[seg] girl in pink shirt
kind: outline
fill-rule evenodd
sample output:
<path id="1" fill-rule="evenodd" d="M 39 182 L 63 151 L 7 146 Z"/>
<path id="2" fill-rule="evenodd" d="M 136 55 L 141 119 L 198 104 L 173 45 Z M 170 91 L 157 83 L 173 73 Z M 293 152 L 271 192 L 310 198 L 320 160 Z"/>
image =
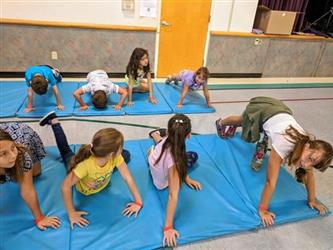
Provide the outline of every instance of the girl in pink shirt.
<path id="1" fill-rule="evenodd" d="M 153 138 L 156 145 L 151 148 L 148 154 L 148 159 L 150 170 L 155 187 L 159 189 L 169 188 L 169 191 L 166 216 L 163 232 L 163 246 L 166 242 L 169 247 L 176 246 L 176 240 L 179 236 L 178 231 L 173 226 L 173 219 L 177 205 L 179 189 L 183 181 L 191 188 L 197 190 L 201 190 L 201 184 L 198 182 L 190 178 L 187 173 L 188 168 L 194 165 L 198 158 L 198 154 L 194 152 L 186 152 L 186 146 L 185 141 L 190 137 L 191 131 L 191 123 L 189 118 L 182 114 L 176 114 L 168 121 L 168 130 L 162 129 L 153 131 L 149 134 Z"/>

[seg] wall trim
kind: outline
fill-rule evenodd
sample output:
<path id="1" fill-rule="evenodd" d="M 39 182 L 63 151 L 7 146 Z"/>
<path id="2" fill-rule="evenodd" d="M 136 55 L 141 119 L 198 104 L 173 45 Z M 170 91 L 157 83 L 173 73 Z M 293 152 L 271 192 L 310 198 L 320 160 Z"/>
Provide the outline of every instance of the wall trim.
<path id="1" fill-rule="evenodd" d="M 141 31 L 156 32 L 158 28 L 154 27 L 138 26 L 116 25 L 101 24 L 81 23 L 62 22 L 52 21 L 31 20 L 21 19 L 15 19 L 1 18 L 0 21 L 1 24 L 23 25 L 39 26 L 60 27 L 72 28 L 93 29 L 115 30 Z"/>
<path id="2" fill-rule="evenodd" d="M 242 32 L 235 32 L 217 31 L 211 31 L 211 35 L 218 36 L 230 36 L 247 37 L 266 38 L 272 38 L 289 39 L 308 40 L 318 40 L 322 41 L 333 42 L 333 38 L 328 38 L 316 36 L 309 36 L 303 35 L 305 36 L 299 35 L 284 35 L 264 34 L 258 34 Z"/>

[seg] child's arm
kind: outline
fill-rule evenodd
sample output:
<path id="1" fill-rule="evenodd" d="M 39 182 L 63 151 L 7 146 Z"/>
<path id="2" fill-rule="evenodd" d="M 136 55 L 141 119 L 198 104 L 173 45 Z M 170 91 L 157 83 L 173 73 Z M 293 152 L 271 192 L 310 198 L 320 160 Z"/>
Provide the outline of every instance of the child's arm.
<path id="1" fill-rule="evenodd" d="M 163 231 L 164 235 L 163 240 L 163 245 L 164 247 L 166 241 L 167 246 L 170 247 L 174 246 L 174 248 L 177 244 L 177 238 L 180 236 L 178 231 L 173 228 L 173 223 L 174 215 L 176 210 L 178 199 L 178 195 L 180 186 L 178 174 L 175 167 L 174 166 L 168 169 L 168 175 L 169 191 L 165 222 Z"/>
<path id="2" fill-rule="evenodd" d="M 209 85 L 205 84 L 203 90 L 206 101 L 208 107 L 211 108 L 212 106 L 210 100 L 209 92 L 208 90 L 208 86 Z"/>
<path id="3" fill-rule="evenodd" d="M 308 194 L 308 204 L 312 209 L 314 208 L 319 211 L 320 215 L 325 215 L 326 211 L 326 208 L 320 203 L 316 200 L 315 193 L 315 181 L 314 177 L 313 172 L 312 170 L 308 171 L 307 170 L 305 181 L 306 179 L 305 184 Z"/>
<path id="4" fill-rule="evenodd" d="M 85 102 L 83 100 L 81 96 L 82 95 L 84 94 L 84 90 L 81 88 L 80 88 L 76 90 L 75 91 L 73 94 L 74 98 L 79 102 L 80 106 L 79 110 L 85 110 L 89 108 Z"/>
<path id="5" fill-rule="evenodd" d="M 57 107 L 59 110 L 64 110 L 64 106 L 62 104 L 60 95 L 58 89 L 56 85 L 55 85 L 51 87 L 53 88 L 52 89 L 55 96 L 56 97 Z"/>
<path id="6" fill-rule="evenodd" d="M 185 182 L 189 187 L 198 191 L 201 190 L 201 184 L 199 182 L 192 179 L 187 175 L 185 179 Z"/>
<path id="7" fill-rule="evenodd" d="M 119 171 L 122 177 L 126 183 L 134 199 L 134 202 L 129 202 L 123 212 L 124 215 L 130 217 L 133 213 L 136 218 L 138 213 L 142 207 L 142 201 L 134 180 L 125 162 L 123 162 L 118 168 Z"/>
<path id="8" fill-rule="evenodd" d="M 31 170 L 24 174 L 22 179 L 20 183 L 20 192 L 21 196 L 31 211 L 35 219 L 35 223 L 38 228 L 42 230 L 44 230 L 48 227 L 53 227 L 51 228 L 57 229 L 60 225 L 60 221 L 58 217 L 52 216 L 44 216 L 41 211 L 40 208 L 36 191 L 35 190 L 33 183 L 33 175 L 32 170 Z"/>
<path id="9" fill-rule="evenodd" d="M 31 87 L 29 87 L 28 90 L 28 102 L 27 106 L 25 110 L 26 113 L 27 111 L 27 113 L 32 111 L 33 109 L 33 103 L 32 105 L 33 101 L 33 91 Z"/>
<path id="10" fill-rule="evenodd" d="M 262 193 L 261 199 L 258 210 L 262 221 L 263 226 L 272 226 L 274 223 L 275 214 L 272 213 L 268 211 L 268 207 L 271 199 L 274 192 L 278 177 L 280 168 L 282 161 L 282 159 L 274 149 L 273 147 L 272 149 L 269 158 L 267 172 L 266 181 L 263 192 Z"/>
<path id="11" fill-rule="evenodd" d="M 130 75 L 128 78 L 129 78 L 128 81 L 128 99 L 127 106 L 132 106 L 134 103 L 132 101 L 133 85 L 133 79 Z"/>
<path id="12" fill-rule="evenodd" d="M 182 105 L 183 101 L 189 90 L 189 86 L 186 84 L 184 84 L 183 87 L 181 95 L 179 100 L 177 104 L 178 109 L 179 108 L 182 108 Z"/>
<path id="13" fill-rule="evenodd" d="M 154 98 L 153 93 L 153 86 L 151 77 L 151 73 L 149 71 L 147 74 L 147 78 L 149 89 L 149 101 L 153 104 L 157 104 L 157 100 Z"/>
<path id="14" fill-rule="evenodd" d="M 122 109 L 121 108 L 124 103 L 125 99 L 126 99 L 128 94 L 126 89 L 119 87 L 118 93 L 119 95 L 120 93 L 121 97 L 118 103 L 115 107 L 116 110 Z"/>
<path id="15" fill-rule="evenodd" d="M 77 224 L 80 228 L 87 226 L 89 223 L 89 221 L 83 217 L 81 216 L 85 215 L 89 214 L 88 213 L 84 211 L 76 211 L 76 210 L 73 204 L 72 197 L 72 186 L 76 184 L 80 179 L 75 175 L 73 171 L 71 171 L 66 177 L 62 184 L 61 188 L 64 202 L 68 215 L 70 222 L 71 227 L 73 230 L 74 225 Z"/>

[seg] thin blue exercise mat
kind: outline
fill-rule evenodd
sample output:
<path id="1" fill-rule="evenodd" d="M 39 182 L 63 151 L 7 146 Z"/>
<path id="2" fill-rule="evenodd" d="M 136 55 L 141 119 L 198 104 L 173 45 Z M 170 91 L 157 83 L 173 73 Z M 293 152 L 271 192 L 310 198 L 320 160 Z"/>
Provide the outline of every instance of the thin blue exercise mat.
<path id="1" fill-rule="evenodd" d="M 24 112 L 27 105 L 28 100 L 26 98 L 23 105 L 22 105 L 17 113 L 17 117 L 31 117 L 35 118 L 38 117 L 42 117 L 49 112 L 55 110 L 58 117 L 71 116 L 73 112 L 74 108 L 75 99 L 72 94 L 77 89 L 78 83 L 76 82 L 62 82 L 57 84 L 58 89 L 61 97 L 62 103 L 66 108 L 63 110 L 58 110 L 56 107 L 56 99 L 52 90 L 50 86 L 48 91 L 45 95 L 41 95 L 33 94 L 33 104 L 34 110 L 28 113 Z"/>
<path id="2" fill-rule="evenodd" d="M 173 111 L 175 113 L 191 114 L 200 113 L 211 113 L 216 111 L 214 110 L 216 109 L 207 107 L 207 104 L 205 98 L 195 91 L 189 91 L 185 98 L 183 102 L 183 107 L 181 108 L 177 108 L 177 104 L 179 100 L 181 93 L 182 89 L 180 86 L 176 86 L 173 84 L 169 84 L 159 83 L 161 84 L 156 84 L 157 88 L 158 88 Z"/>
<path id="3" fill-rule="evenodd" d="M 23 103 L 27 95 L 27 87 L 25 83 L 26 82 L 8 81 L 0 81 L 0 118 L 9 117 L 14 117 L 17 111 L 21 106 Z"/>
<path id="4" fill-rule="evenodd" d="M 198 153 L 198 161 L 188 172 L 190 178 L 200 182 L 202 186 L 202 190 L 196 191 L 190 188 L 183 182 L 179 193 L 178 204 L 174 219 L 174 227 L 180 233 L 180 237 L 177 242 L 183 244 L 215 237 L 232 233 L 255 229 L 260 223 L 257 215 L 252 213 L 244 204 L 242 200 L 233 189 L 226 178 L 220 172 L 213 162 L 195 139 L 187 140 L 187 151 L 193 151 Z M 157 191 L 163 208 L 163 223 L 167 205 L 168 195 L 168 190 L 166 189 L 161 191 Z M 152 142 L 143 141 L 142 144 L 143 151 L 147 151 Z M 163 228 L 160 229 L 159 234 Z"/>
<path id="5" fill-rule="evenodd" d="M 83 102 L 84 101 L 89 107 L 89 109 L 83 111 L 79 110 L 80 105 L 76 100 L 73 115 L 76 116 L 114 116 L 125 115 L 125 112 L 123 108 L 119 110 L 116 110 L 112 107 L 115 105 L 119 102 L 121 95 L 114 93 L 109 96 L 108 106 L 104 109 L 98 109 L 93 106 L 91 99 L 91 95 L 90 93 L 86 93 L 82 95 Z M 86 84 L 87 83 L 80 83 L 78 87 L 79 88 Z"/>
<path id="6" fill-rule="evenodd" d="M 93 195 L 85 196 L 74 190 L 75 204 L 76 209 L 86 211 L 89 213 L 86 217 L 90 223 L 86 228 L 80 228 L 76 226 L 72 232 L 70 250 L 89 249 L 153 249 L 159 247 L 162 241 L 162 233 L 164 212 L 161 207 L 157 193 L 154 187 L 150 176 L 145 153 L 141 152 L 140 141 L 130 141 L 125 143 L 124 148 L 130 151 L 131 155 L 131 160 L 128 165 L 130 171 L 136 183 L 143 201 L 143 208 L 140 212 L 137 218 L 132 217 L 128 218 L 122 215 L 122 212 L 128 202 L 132 202 L 132 197 L 127 187 L 118 170 L 113 173 L 111 179 L 111 183 L 102 191 Z"/>
<path id="7" fill-rule="evenodd" d="M 234 138 L 223 140 L 216 135 L 197 136 L 195 138 L 209 155 L 220 171 L 226 178 L 238 194 L 243 200 L 247 207 L 253 212 L 257 211 L 258 206 L 266 179 L 267 162 L 268 158 L 266 154 L 262 169 L 258 172 L 251 170 L 251 163 L 252 157 L 255 151 L 255 144 L 245 143 L 240 137 L 238 133 Z M 279 224 L 312 218 L 319 216 L 317 211 L 308 207 L 307 202 L 307 193 L 305 187 L 299 183 L 282 167 L 281 168 L 274 195 L 270 203 L 269 209 L 276 215 L 275 223 Z"/>
<path id="8" fill-rule="evenodd" d="M 149 102 L 148 97 L 149 97 L 149 93 L 133 93 L 132 100 L 135 104 L 133 106 L 129 107 L 128 106 L 124 107 L 126 114 L 131 115 L 147 115 L 162 114 L 166 114 L 171 113 L 173 112 L 171 108 L 169 106 L 167 102 L 160 92 L 159 92 L 157 87 L 155 86 L 158 84 L 153 84 L 153 93 L 158 103 L 157 104 L 153 104 Z M 127 102 L 127 100 L 125 104 L 126 106 Z"/>
<path id="9" fill-rule="evenodd" d="M 14 249 L 18 250 L 35 249 L 50 249 L 54 250 L 63 249 L 69 249 L 70 235 L 70 230 L 67 215 L 62 200 L 60 186 L 66 174 L 66 171 L 56 147 L 46 147 L 47 157 L 42 160 L 42 175 L 34 178 L 34 185 L 38 196 L 39 202 L 42 212 L 46 215 L 58 216 L 61 221 L 61 226 L 57 230 L 49 228 L 44 231 L 40 231 L 34 224 L 33 220 L 33 216 L 21 197 L 18 184 L 13 182 L 10 183 L 0 184 L 0 249 L 5 250 L 10 250 Z"/>

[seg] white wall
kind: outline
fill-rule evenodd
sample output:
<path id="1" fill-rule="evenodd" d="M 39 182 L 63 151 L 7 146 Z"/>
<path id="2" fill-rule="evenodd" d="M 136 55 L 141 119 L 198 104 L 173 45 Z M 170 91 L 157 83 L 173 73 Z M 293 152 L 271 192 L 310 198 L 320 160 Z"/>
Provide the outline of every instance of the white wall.
<path id="1" fill-rule="evenodd" d="M 156 27 L 158 23 L 156 18 L 148 18 L 140 17 L 139 14 L 140 0 L 135 0 L 135 11 L 122 11 L 122 0 L 100 0 L 96 1 L 92 0 L 41 0 L 37 1 L 31 0 L 1 0 L 2 10 L 1 17 L 4 18 L 21 19 L 47 21 L 52 21 L 78 23 L 84 23 L 116 25 L 142 26 L 149 27 Z M 160 10 L 158 7 L 157 9 L 158 13 Z"/>
<path id="2" fill-rule="evenodd" d="M 252 30 L 254 20 L 257 6 L 258 4 L 258 0 L 212 0 L 213 2 L 212 6 L 211 27 L 211 31 L 220 31 L 251 32 Z"/>

